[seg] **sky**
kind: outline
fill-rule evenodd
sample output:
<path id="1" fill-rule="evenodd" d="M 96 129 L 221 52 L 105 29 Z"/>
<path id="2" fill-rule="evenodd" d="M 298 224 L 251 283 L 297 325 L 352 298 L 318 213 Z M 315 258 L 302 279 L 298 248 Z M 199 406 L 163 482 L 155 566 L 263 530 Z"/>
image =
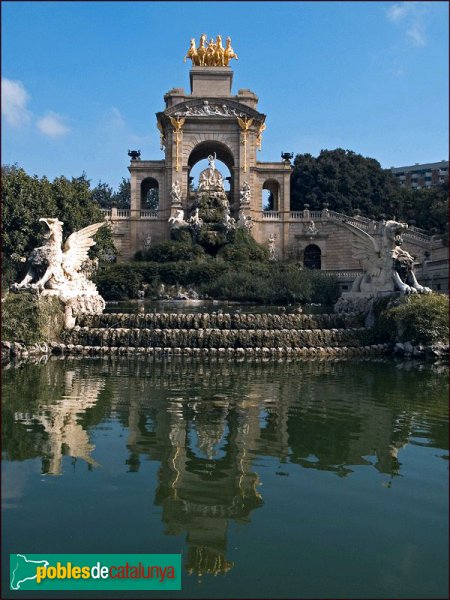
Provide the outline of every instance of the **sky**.
<path id="1" fill-rule="evenodd" d="M 322 149 L 344 148 L 378 160 L 384 168 L 448 159 L 448 86 L 448 2 L 142 2 L 1 2 L 2 23 L 2 164 L 18 164 L 30 174 L 75 177 L 85 172 L 94 185 L 100 180 L 116 188 L 123 177 L 128 177 L 128 149 L 141 149 L 141 159 L 162 159 L 155 113 L 164 109 L 163 94 L 173 87 L 184 87 L 188 93 L 190 61 L 182 63 L 192 37 L 230 35 L 238 60 L 233 62 L 233 94 L 240 88 L 249 88 L 259 96 L 258 110 L 267 116 L 260 161 L 280 160 L 281 151 L 318 155 Z"/>

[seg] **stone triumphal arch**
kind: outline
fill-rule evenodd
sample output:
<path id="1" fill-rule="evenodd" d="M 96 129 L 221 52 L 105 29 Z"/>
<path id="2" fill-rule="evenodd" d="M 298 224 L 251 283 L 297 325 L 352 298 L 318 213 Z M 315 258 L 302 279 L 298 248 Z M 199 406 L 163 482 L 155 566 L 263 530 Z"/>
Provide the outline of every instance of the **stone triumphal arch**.
<path id="1" fill-rule="evenodd" d="M 251 188 L 250 205 L 247 210 L 253 221 L 252 235 L 263 244 L 273 235 L 277 240 L 277 252 L 280 258 L 284 255 L 287 236 L 283 236 L 283 222 L 289 217 L 291 165 L 289 159 L 278 162 L 259 162 L 257 154 L 261 148 L 266 116 L 258 110 L 258 96 L 248 89 L 239 89 L 236 95 L 232 93 L 233 71 L 227 60 L 202 64 L 195 58 L 190 71 L 190 94 L 182 88 L 173 88 L 164 95 L 165 109 L 156 115 L 164 158 L 160 160 L 144 160 L 135 152 L 129 167 L 131 178 L 131 210 L 113 209 L 109 215 L 113 223 L 114 236 L 121 260 L 130 260 L 137 251 L 153 243 L 170 238 L 169 218 L 180 208 L 187 212 L 192 198 L 191 185 L 197 183 L 192 180 L 191 171 L 197 163 L 211 155 L 226 165 L 230 173 L 228 194 L 231 216 L 237 219 L 241 192 L 245 183 Z M 275 191 L 274 211 L 262 211 L 261 198 L 263 188 Z M 158 198 L 157 208 L 146 208 L 149 189 Z M 181 191 L 176 198 L 173 193 L 174 186 Z"/>
<path id="2" fill-rule="evenodd" d="M 284 153 L 280 162 L 262 162 L 257 159 L 266 126 L 266 115 L 258 111 L 258 97 L 250 89 L 239 89 L 235 95 L 232 91 L 233 71 L 229 62 L 236 57 L 228 37 L 224 49 L 220 36 L 206 44 L 206 35 L 201 35 L 198 47 L 193 39 L 186 57 L 192 60 L 189 94 L 182 88 L 173 88 L 164 95 L 165 109 L 155 115 L 164 157 L 160 160 L 142 159 L 139 151 L 130 151 L 131 209 L 112 209 L 107 211 L 107 218 L 111 223 L 120 261 L 132 260 L 137 251 L 144 250 L 153 244 L 171 238 L 171 220 L 191 213 L 196 182 L 192 174 L 195 165 L 211 156 L 224 164 L 228 171 L 226 190 L 230 217 L 238 221 L 244 198 L 247 223 L 251 222 L 250 232 L 256 240 L 269 248 L 271 256 L 276 259 L 294 259 L 306 267 L 330 271 L 350 283 L 362 268 L 353 255 L 351 235 L 341 224 L 349 218 L 355 226 L 369 233 L 383 227 L 383 223 L 376 223 L 365 217 L 352 217 L 335 213 L 325 205 L 321 211 L 310 211 L 307 204 L 301 211 L 290 211 L 291 154 Z M 427 256 L 437 257 L 437 246 L 429 236 L 411 227 L 405 237 L 405 248 L 418 257 L 418 262 L 426 266 Z M 263 205 L 266 198 L 270 198 L 270 207 Z"/>

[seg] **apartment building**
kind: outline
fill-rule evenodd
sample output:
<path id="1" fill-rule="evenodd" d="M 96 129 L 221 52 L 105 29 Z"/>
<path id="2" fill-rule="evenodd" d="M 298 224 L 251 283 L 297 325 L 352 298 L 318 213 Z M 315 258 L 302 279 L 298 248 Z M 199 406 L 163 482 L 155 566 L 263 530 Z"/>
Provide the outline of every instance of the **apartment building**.
<path id="1" fill-rule="evenodd" d="M 421 164 L 417 163 L 411 166 L 397 167 L 391 167 L 391 171 L 397 178 L 401 186 L 413 189 L 424 189 L 433 187 L 448 180 L 448 171 L 449 161 L 442 160 L 438 162 Z"/>

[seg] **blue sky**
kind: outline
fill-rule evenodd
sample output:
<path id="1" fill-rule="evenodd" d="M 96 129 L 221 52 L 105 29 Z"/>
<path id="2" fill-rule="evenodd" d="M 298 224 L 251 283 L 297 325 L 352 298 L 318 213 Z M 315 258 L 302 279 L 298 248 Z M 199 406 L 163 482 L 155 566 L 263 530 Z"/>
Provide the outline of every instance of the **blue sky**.
<path id="1" fill-rule="evenodd" d="M 78 176 L 84 171 L 94 184 L 101 179 L 116 188 L 122 177 L 128 177 L 128 148 L 141 150 L 143 159 L 162 159 L 155 114 L 164 108 L 163 94 L 174 86 L 189 89 L 189 62 L 182 63 L 191 37 L 201 34 L 231 36 L 239 61 L 233 61 L 234 78 L 233 91 L 248 87 L 260 97 L 259 110 L 268 116 L 260 160 L 279 160 L 281 150 L 317 155 L 321 149 L 341 147 L 378 159 L 383 168 L 446 159 L 448 154 L 448 4 L 444 2 L 15 2 L 3 1 L 2 12 L 2 163 L 17 163 L 32 174 Z"/>

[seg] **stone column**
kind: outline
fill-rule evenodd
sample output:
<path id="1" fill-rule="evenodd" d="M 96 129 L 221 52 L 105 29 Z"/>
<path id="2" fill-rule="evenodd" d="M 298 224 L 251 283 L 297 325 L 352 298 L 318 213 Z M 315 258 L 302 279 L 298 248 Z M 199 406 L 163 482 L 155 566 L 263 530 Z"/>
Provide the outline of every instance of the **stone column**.
<path id="1" fill-rule="evenodd" d="M 130 215 L 130 257 L 132 258 L 137 250 L 137 223 L 140 218 L 141 200 L 140 188 L 141 180 L 138 176 L 137 173 L 131 172 L 131 182 L 130 180 L 131 190 Z"/>
<path id="2" fill-rule="evenodd" d="M 280 187 L 280 194 L 282 194 L 281 198 L 279 198 L 279 210 L 281 211 L 282 227 L 282 248 L 281 248 L 283 260 L 286 260 L 288 252 L 290 213 L 290 182 L 292 170 L 290 163 L 286 168 L 283 178 L 283 183 Z"/>

